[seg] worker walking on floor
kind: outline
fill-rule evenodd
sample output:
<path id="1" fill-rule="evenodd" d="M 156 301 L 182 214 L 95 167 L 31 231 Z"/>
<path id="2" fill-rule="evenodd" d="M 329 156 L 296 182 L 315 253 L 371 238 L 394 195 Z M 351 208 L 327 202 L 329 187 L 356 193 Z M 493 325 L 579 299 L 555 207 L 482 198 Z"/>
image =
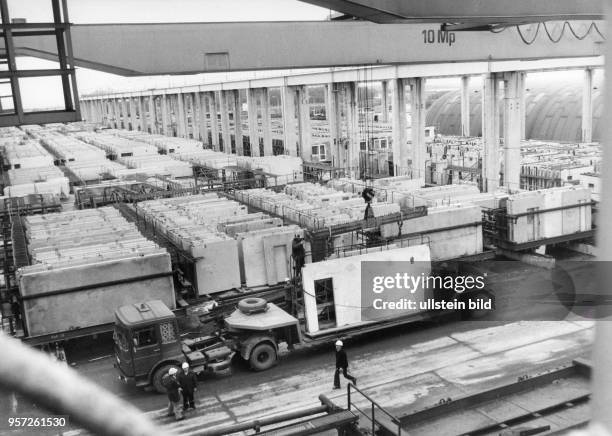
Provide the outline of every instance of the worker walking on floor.
<path id="1" fill-rule="evenodd" d="M 195 409 L 194 394 L 197 389 L 197 378 L 196 374 L 189 369 L 189 365 L 186 361 L 182 365 L 182 371 L 178 376 L 178 381 L 180 386 L 182 390 L 183 400 L 183 410 L 187 410 L 190 408 Z"/>
<path id="2" fill-rule="evenodd" d="M 169 369 L 167 376 L 166 374 L 162 380 L 162 385 L 166 388 L 169 402 L 168 404 L 167 415 L 170 416 L 174 415 L 176 420 L 182 420 L 184 417 L 182 413 L 181 402 L 181 390 L 180 385 L 177 379 L 177 368 L 173 367 Z"/>
<path id="3" fill-rule="evenodd" d="M 336 350 L 336 368 L 334 376 L 334 389 L 340 389 L 340 371 L 342 371 L 344 378 L 349 379 L 355 386 L 357 383 L 357 379 L 348 373 L 348 362 L 347 355 L 343 347 L 343 342 L 339 340 L 335 342 Z"/>

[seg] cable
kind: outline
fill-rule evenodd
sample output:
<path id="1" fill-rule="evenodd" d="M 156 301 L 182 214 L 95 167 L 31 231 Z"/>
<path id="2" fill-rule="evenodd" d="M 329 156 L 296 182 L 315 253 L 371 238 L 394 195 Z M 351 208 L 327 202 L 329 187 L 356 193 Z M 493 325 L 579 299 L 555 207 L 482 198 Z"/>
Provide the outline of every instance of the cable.
<path id="1" fill-rule="evenodd" d="M 582 41 L 594 31 L 604 40 L 606 39 L 595 22 L 591 22 L 591 23 L 586 31 L 583 35 L 578 35 L 569 21 L 564 21 L 562 25 L 561 30 L 557 38 L 553 37 L 546 23 L 547 22 L 538 22 L 533 38 L 529 40 L 526 38 L 521 29 L 520 25 L 515 26 L 522 41 L 527 45 L 533 44 L 537 38 L 541 26 L 544 27 L 545 32 L 549 40 L 554 43 L 559 43 L 564 36 L 566 27 L 575 39 Z M 499 30 L 493 29 L 494 28 L 488 30 L 492 33 L 500 33 L 510 26 L 503 27 Z"/>
<path id="2" fill-rule="evenodd" d="M 523 42 L 527 45 L 531 45 L 536 39 L 538 35 L 541 23 L 538 23 L 536 29 L 535 33 L 532 40 L 531 41 L 527 41 L 525 37 L 524 37 L 522 33 L 519 25 L 516 26 L 517 31 L 519 35 Z"/>

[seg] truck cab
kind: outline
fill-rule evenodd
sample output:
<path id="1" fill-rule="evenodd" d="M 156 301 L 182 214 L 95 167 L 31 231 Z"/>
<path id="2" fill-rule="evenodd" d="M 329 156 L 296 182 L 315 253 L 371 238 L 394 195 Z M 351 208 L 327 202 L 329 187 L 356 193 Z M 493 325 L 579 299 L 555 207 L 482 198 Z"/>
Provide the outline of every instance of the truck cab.
<path id="1" fill-rule="evenodd" d="M 142 387 L 151 386 L 159 392 L 166 392 L 161 380 L 171 367 L 179 368 L 183 362 L 188 362 L 192 370 L 197 374 L 207 371 L 212 372 L 219 372 L 229 369 L 233 353 L 218 336 L 210 336 L 187 340 L 181 340 L 177 319 L 174 313 L 159 299 L 147 302 L 119 307 L 115 312 L 114 346 L 116 361 L 115 366 L 119 371 L 119 378 L 126 383 Z"/>

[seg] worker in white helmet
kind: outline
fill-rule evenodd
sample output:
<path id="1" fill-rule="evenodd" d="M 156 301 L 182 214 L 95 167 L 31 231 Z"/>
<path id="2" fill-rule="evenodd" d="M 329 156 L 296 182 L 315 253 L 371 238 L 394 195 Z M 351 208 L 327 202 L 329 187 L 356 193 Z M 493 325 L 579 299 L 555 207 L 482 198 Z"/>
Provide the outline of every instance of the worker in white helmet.
<path id="1" fill-rule="evenodd" d="M 195 409 L 194 394 L 197 389 L 197 377 L 195 373 L 191 371 L 187 362 L 182 363 L 182 370 L 178 376 L 178 381 L 182 390 L 183 400 L 183 409 L 186 410 L 190 408 Z"/>
<path id="2" fill-rule="evenodd" d="M 336 368 L 334 376 L 334 389 L 340 389 L 340 371 L 342 371 L 344 378 L 349 379 L 355 386 L 357 383 L 357 379 L 348 373 L 348 362 L 347 355 L 343 347 L 343 343 L 341 340 L 337 340 L 335 344 L 336 350 Z"/>
<path id="3" fill-rule="evenodd" d="M 176 420 L 181 420 L 184 418 L 181 405 L 181 388 L 177 378 L 178 371 L 176 367 L 172 367 L 168 370 L 168 374 L 162 378 L 162 384 L 166 389 L 169 401 L 168 405 L 167 414 L 169 416 L 174 416 Z"/>

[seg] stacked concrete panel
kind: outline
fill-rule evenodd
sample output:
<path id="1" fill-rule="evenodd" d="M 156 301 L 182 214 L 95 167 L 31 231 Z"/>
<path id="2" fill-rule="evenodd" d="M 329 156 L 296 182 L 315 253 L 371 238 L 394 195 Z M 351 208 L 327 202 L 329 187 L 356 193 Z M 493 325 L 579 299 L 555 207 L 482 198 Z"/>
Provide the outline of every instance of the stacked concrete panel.
<path id="1" fill-rule="evenodd" d="M 566 187 L 524 192 L 509 196 L 507 200 L 507 214 L 519 216 L 508 220 L 508 235 L 511 242 L 522 243 L 577 233 L 592 229 L 591 216 L 591 193 L 589 188 L 577 186 Z M 544 212 L 532 214 L 528 212 Z"/>
<path id="2" fill-rule="evenodd" d="M 98 148 L 88 144 L 71 136 L 67 136 L 53 131 L 43 131 L 37 132 L 36 136 L 40 139 L 42 145 L 54 155 L 58 164 L 66 164 L 70 162 L 88 162 L 105 160 L 106 156 L 104 151 Z"/>
<path id="3" fill-rule="evenodd" d="M 176 160 L 166 155 L 142 155 L 144 156 L 119 157 L 119 161 L 124 164 L 129 168 L 134 169 L 149 175 L 164 175 L 175 178 L 184 177 L 189 177 L 194 176 L 191 163 Z M 120 170 L 116 172 L 117 177 L 120 177 L 122 173 Z"/>
<path id="4" fill-rule="evenodd" d="M 148 133 L 140 131 L 132 131 L 116 129 L 106 130 L 106 132 L 123 138 L 147 143 L 156 146 L 161 154 L 175 154 L 195 153 L 202 149 L 202 142 L 191 139 L 175 137 L 170 137 L 162 135 Z"/>
<path id="5" fill-rule="evenodd" d="M 17 272 L 19 288 L 23 301 L 26 324 L 30 335 L 48 334 L 113 322 L 114 310 L 120 306 L 159 298 L 171 308 L 175 307 L 172 273 L 169 254 L 154 243 L 142 237 L 133 224 L 127 222 L 115 208 L 105 208 L 31 216 L 24 219 L 27 245 L 32 265 L 20 268 Z"/>
<path id="6" fill-rule="evenodd" d="M 116 158 L 146 155 L 157 155 L 157 149 L 155 146 L 144 143 L 140 141 L 135 141 L 118 137 L 110 134 L 98 133 L 82 132 L 80 133 L 74 133 L 75 137 L 87 143 L 95 146 L 105 151 L 107 155 Z"/>
<path id="7" fill-rule="evenodd" d="M 146 220 L 164 234 L 176 245 L 195 259 L 195 280 L 198 293 L 202 295 L 240 287 L 242 283 L 249 287 L 272 285 L 285 280 L 290 274 L 291 243 L 295 234 L 303 234 L 298 226 L 283 227 L 280 219 L 270 217 L 261 213 L 249 214 L 245 205 L 219 197 L 215 194 L 205 194 L 143 202 L 138 204 L 137 211 L 144 216 Z"/>

